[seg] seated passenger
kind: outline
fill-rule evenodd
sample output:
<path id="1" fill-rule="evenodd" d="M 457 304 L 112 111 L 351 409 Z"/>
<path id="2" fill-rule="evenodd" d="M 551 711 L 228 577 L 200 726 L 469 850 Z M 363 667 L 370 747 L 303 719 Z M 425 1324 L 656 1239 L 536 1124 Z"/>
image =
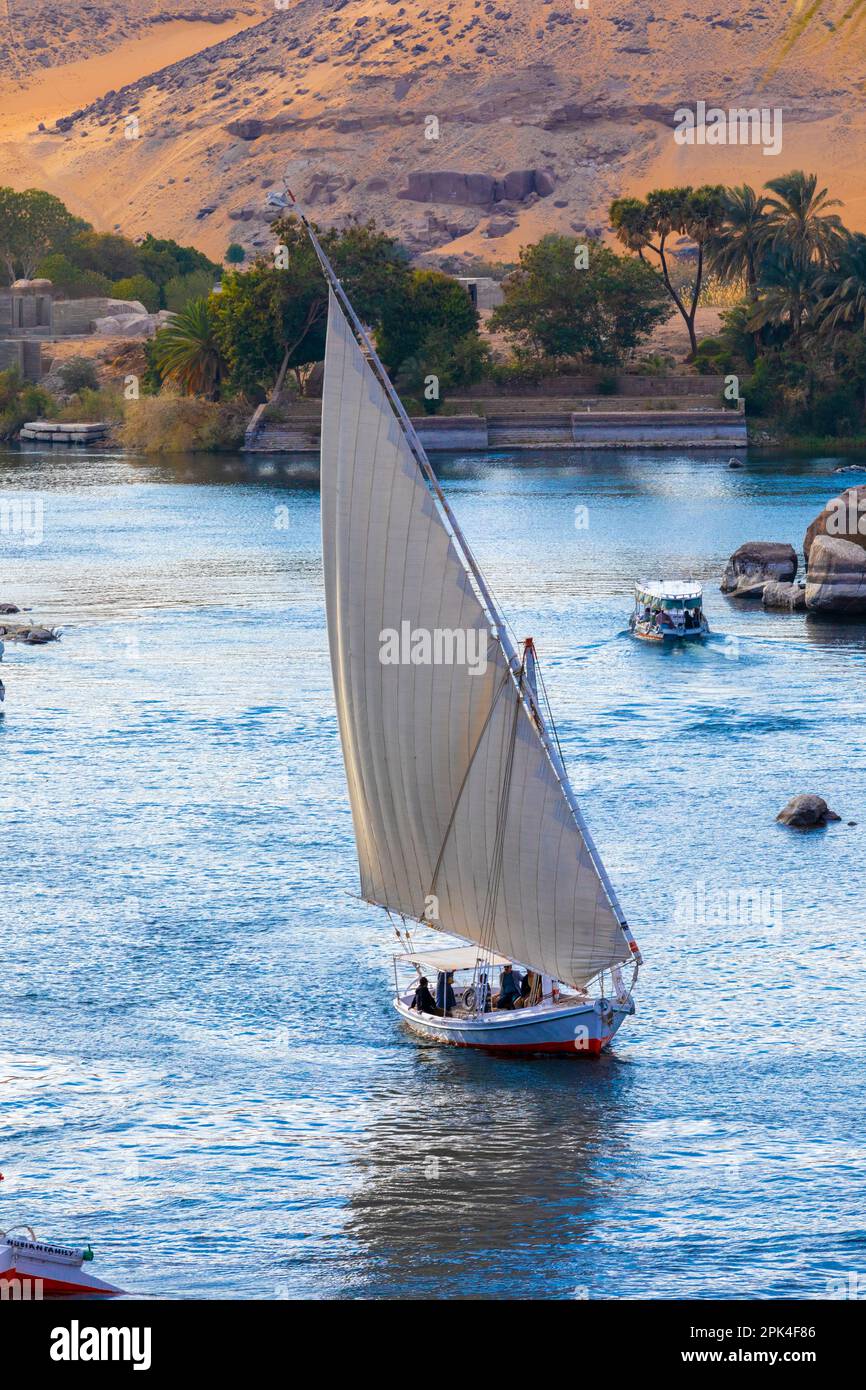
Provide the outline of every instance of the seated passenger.
<path id="1" fill-rule="evenodd" d="M 437 976 L 436 997 L 436 1004 L 440 1013 L 447 1017 L 453 1012 L 455 1005 L 455 997 L 452 985 L 453 972 L 440 971 Z"/>
<path id="2" fill-rule="evenodd" d="M 520 998 L 521 983 L 519 975 L 513 969 L 509 962 L 504 968 L 500 976 L 500 990 L 496 1005 L 497 1009 L 514 1009 L 516 1001 Z"/>
<path id="3" fill-rule="evenodd" d="M 441 1011 L 429 990 L 427 977 L 421 977 L 414 994 L 410 1008 L 422 1013 L 431 1014 L 437 1016 L 441 1015 Z"/>

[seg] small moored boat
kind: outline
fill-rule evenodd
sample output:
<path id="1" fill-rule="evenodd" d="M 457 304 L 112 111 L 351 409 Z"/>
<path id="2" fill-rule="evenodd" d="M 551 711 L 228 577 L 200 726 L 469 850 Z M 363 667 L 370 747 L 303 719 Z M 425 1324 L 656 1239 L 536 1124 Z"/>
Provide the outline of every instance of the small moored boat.
<path id="1" fill-rule="evenodd" d="M 708 635 L 709 629 L 702 607 L 702 588 L 700 584 L 675 581 L 635 583 L 634 608 L 629 620 L 629 626 L 633 635 L 641 640 L 653 642 L 692 640 L 700 639 Z"/>
<path id="2" fill-rule="evenodd" d="M 0 1297 L 18 1300 L 37 1300 L 43 1297 L 77 1295 L 116 1296 L 124 1291 L 100 1279 L 83 1267 L 94 1259 L 89 1245 L 85 1248 L 76 1248 L 38 1240 L 32 1228 L 22 1227 L 27 1236 L 0 1231 Z"/>

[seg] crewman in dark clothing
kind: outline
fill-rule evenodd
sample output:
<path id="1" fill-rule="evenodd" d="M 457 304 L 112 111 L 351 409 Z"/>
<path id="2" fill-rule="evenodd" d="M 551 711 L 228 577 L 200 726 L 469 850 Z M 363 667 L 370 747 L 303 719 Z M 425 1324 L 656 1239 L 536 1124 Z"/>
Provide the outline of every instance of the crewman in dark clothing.
<path id="1" fill-rule="evenodd" d="M 422 1013 L 440 1016 L 442 1012 L 429 990 L 427 977 L 421 977 L 414 994 L 410 1008 Z"/>
<path id="2" fill-rule="evenodd" d="M 520 998 L 521 990 L 521 981 L 519 976 L 513 969 L 510 963 L 504 967 L 500 977 L 500 991 L 496 1005 L 497 1009 L 514 1009 L 516 1001 Z"/>
<path id="3" fill-rule="evenodd" d="M 538 1002 L 540 992 L 538 975 L 528 969 L 521 979 L 520 994 L 523 1007 L 531 1007 Z"/>
<path id="4" fill-rule="evenodd" d="M 439 1012 L 448 1017 L 453 1011 L 455 1006 L 455 996 L 452 986 L 453 972 L 440 971 L 437 976 L 436 1001 Z"/>

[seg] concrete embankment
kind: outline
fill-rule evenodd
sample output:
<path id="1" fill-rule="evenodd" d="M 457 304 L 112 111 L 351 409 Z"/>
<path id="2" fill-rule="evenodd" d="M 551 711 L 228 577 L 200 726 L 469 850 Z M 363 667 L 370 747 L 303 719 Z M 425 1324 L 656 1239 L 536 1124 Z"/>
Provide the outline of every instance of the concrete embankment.
<path id="1" fill-rule="evenodd" d="M 590 449 L 632 447 L 652 449 L 717 447 L 744 448 L 747 444 L 745 417 L 741 411 L 718 409 L 661 411 L 633 409 L 586 412 L 524 413 L 422 417 L 412 420 L 426 449 L 431 451 L 484 450 L 495 448 L 583 448 Z M 308 415 L 277 421 L 264 421 L 248 433 L 246 448 L 256 452 L 318 452 L 321 428 L 317 416 Z"/>
<path id="2" fill-rule="evenodd" d="M 712 375 L 647 376 L 622 374 L 611 381 L 612 394 L 599 394 L 599 382 L 589 377 L 567 376 L 547 379 L 532 387 L 524 384 L 496 392 L 488 383 L 449 396 L 450 415 L 422 416 L 413 420 L 424 446 L 431 451 L 478 450 L 509 448 L 714 448 L 720 445 L 742 449 L 748 444 L 743 402 L 730 409 L 721 405 L 726 379 Z M 257 452 L 317 452 L 319 447 L 319 403 L 311 398 L 286 403 L 285 407 L 259 406 L 250 423 L 244 447 Z"/>

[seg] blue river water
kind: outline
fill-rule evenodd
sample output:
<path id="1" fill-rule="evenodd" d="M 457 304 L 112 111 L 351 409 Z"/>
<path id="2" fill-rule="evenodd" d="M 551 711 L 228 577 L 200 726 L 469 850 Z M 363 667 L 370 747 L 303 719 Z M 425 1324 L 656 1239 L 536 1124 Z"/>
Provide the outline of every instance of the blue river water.
<path id="1" fill-rule="evenodd" d="M 108 454 L 0 454 L 0 597 L 64 628 L 60 642 L 36 649 L 6 643 L 0 815 L 4 880 L 0 1022 L 0 1228 L 25 1221 L 47 1238 L 94 1243 L 95 1272 L 136 1294 L 160 1297 L 824 1298 L 866 1270 L 863 1122 L 866 904 L 866 630 L 725 600 L 717 588 L 726 557 L 746 539 L 790 540 L 799 550 L 807 523 L 840 486 L 866 479 L 837 458 L 749 460 L 737 471 L 717 455 L 500 453 L 437 463 L 455 510 L 518 636 L 534 635 L 573 782 L 646 958 L 636 994 L 638 1010 L 602 1060 L 495 1060 L 419 1044 L 403 1032 L 391 1009 L 391 926 L 360 901 L 323 624 L 318 495 L 308 466 L 228 458 L 148 462 Z M 634 642 L 625 632 L 635 578 L 702 580 L 712 640 L 668 653 Z M 774 815 L 795 792 L 821 793 L 843 820 L 810 835 L 783 828 Z"/>

